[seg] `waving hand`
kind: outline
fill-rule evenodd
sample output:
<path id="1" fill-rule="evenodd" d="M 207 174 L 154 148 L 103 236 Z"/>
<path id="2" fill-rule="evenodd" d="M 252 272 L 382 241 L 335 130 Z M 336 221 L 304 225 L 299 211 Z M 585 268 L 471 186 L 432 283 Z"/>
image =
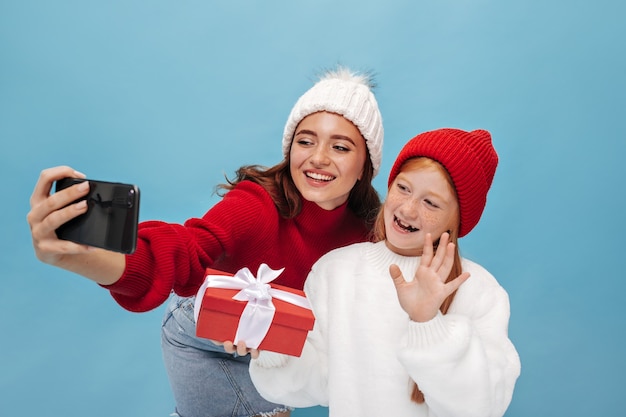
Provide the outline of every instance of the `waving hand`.
<path id="1" fill-rule="evenodd" d="M 391 265 L 389 271 L 396 288 L 400 304 L 412 320 L 418 322 L 426 322 L 435 317 L 443 301 L 451 294 L 458 289 L 460 285 L 470 277 L 469 273 L 465 272 L 449 282 L 445 282 L 451 270 L 454 260 L 454 243 L 448 242 L 450 234 L 444 233 L 441 238 L 435 254 L 433 247 L 432 235 L 427 234 L 422 255 L 419 266 L 412 281 L 407 282 L 396 264 Z"/>

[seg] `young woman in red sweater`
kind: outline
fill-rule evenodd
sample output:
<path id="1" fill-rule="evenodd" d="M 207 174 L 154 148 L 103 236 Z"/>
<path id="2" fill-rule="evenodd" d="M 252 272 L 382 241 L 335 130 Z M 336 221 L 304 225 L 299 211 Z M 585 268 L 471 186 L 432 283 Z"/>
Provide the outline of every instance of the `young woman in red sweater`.
<path id="1" fill-rule="evenodd" d="M 380 203 L 379 197 L 371 183 L 381 164 L 383 137 L 382 119 L 371 86 L 370 77 L 341 68 L 327 73 L 297 101 L 288 118 L 283 135 L 284 160 L 274 167 L 246 166 L 239 169 L 234 180 L 220 186 L 224 197 L 200 218 L 189 219 L 183 225 L 154 221 L 140 223 L 136 252 L 128 255 L 85 246 L 58 239 L 54 231 L 62 224 L 86 211 L 85 201 L 66 206 L 88 193 L 88 184 L 84 182 L 54 194 L 50 193 L 54 182 L 65 177 L 86 177 L 66 165 L 43 170 L 31 196 L 31 210 L 27 217 L 31 230 L 35 254 L 41 261 L 76 273 L 92 280 L 109 290 L 114 299 L 125 309 L 137 312 L 153 309 L 170 299 L 162 330 L 164 359 L 176 401 L 176 411 L 179 417 L 289 415 L 289 408 L 263 400 L 252 384 L 248 372 L 249 356 L 242 357 L 225 352 L 223 347 L 195 336 L 193 313 L 194 296 L 203 282 L 206 267 L 233 273 L 246 266 L 255 272 L 263 262 L 273 269 L 285 269 L 275 283 L 301 289 L 311 266 L 321 256 L 332 249 L 367 240 Z"/>

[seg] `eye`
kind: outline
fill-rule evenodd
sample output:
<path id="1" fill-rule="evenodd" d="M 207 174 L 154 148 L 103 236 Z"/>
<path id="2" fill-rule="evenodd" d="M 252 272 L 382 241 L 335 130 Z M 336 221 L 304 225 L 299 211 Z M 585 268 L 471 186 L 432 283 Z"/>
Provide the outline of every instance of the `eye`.
<path id="1" fill-rule="evenodd" d="M 426 199 L 424 200 L 426 204 L 434 208 L 438 208 L 440 207 L 431 200 L 427 199 Z"/>
<path id="2" fill-rule="evenodd" d="M 351 150 L 348 147 L 338 144 L 334 145 L 333 144 L 333 149 L 334 149 L 340 152 L 348 152 Z"/>
<path id="3" fill-rule="evenodd" d="M 409 191 L 408 187 L 402 183 L 399 183 L 399 181 L 396 185 L 399 190 L 404 193 L 408 193 Z"/>
<path id="4" fill-rule="evenodd" d="M 296 143 L 302 146 L 309 146 L 313 145 L 313 141 L 307 138 L 298 138 L 300 139 L 296 139 Z"/>

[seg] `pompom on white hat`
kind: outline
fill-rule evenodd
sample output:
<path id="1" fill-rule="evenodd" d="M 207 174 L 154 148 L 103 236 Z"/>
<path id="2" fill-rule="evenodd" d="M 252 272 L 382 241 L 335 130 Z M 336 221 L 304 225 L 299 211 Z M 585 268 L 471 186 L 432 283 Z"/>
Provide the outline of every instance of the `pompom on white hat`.
<path id="1" fill-rule="evenodd" d="M 291 111 L 284 129 L 283 140 L 283 153 L 286 158 L 289 153 L 293 137 L 298 124 L 307 116 L 316 112 L 325 111 L 338 114 L 350 121 L 358 128 L 365 140 L 373 167 L 373 176 L 377 174 L 381 165 L 384 134 L 381 115 L 378 104 L 372 91 L 373 84 L 370 76 L 354 72 L 344 67 L 338 67 L 337 69 L 328 71 L 321 76 L 318 82 L 300 97 Z"/>

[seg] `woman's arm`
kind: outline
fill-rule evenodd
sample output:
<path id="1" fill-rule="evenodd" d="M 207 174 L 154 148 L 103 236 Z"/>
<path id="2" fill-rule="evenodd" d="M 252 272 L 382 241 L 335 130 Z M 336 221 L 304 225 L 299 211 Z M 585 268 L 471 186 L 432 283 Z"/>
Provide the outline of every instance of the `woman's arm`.
<path id="1" fill-rule="evenodd" d="M 236 254 L 242 264 L 247 264 L 248 258 L 256 256 L 251 246 L 263 245 L 265 235 L 277 233 L 279 217 L 271 197 L 260 185 L 245 181 L 229 192 L 202 217 L 187 220 L 184 225 L 154 221 L 140 222 L 136 250 L 131 256 L 57 239 L 55 231 L 60 225 L 85 212 L 87 208 L 83 202 L 64 207 L 89 192 L 85 182 L 50 195 L 54 181 L 66 177 L 86 177 L 69 167 L 57 167 L 42 171 L 31 198 L 31 210 L 27 217 L 30 227 L 36 256 L 43 262 L 77 273 L 104 286 L 121 306 L 131 311 L 147 311 L 161 305 L 169 296 L 172 290 L 183 296 L 194 295 L 204 278 L 204 270 L 225 254 Z"/>

